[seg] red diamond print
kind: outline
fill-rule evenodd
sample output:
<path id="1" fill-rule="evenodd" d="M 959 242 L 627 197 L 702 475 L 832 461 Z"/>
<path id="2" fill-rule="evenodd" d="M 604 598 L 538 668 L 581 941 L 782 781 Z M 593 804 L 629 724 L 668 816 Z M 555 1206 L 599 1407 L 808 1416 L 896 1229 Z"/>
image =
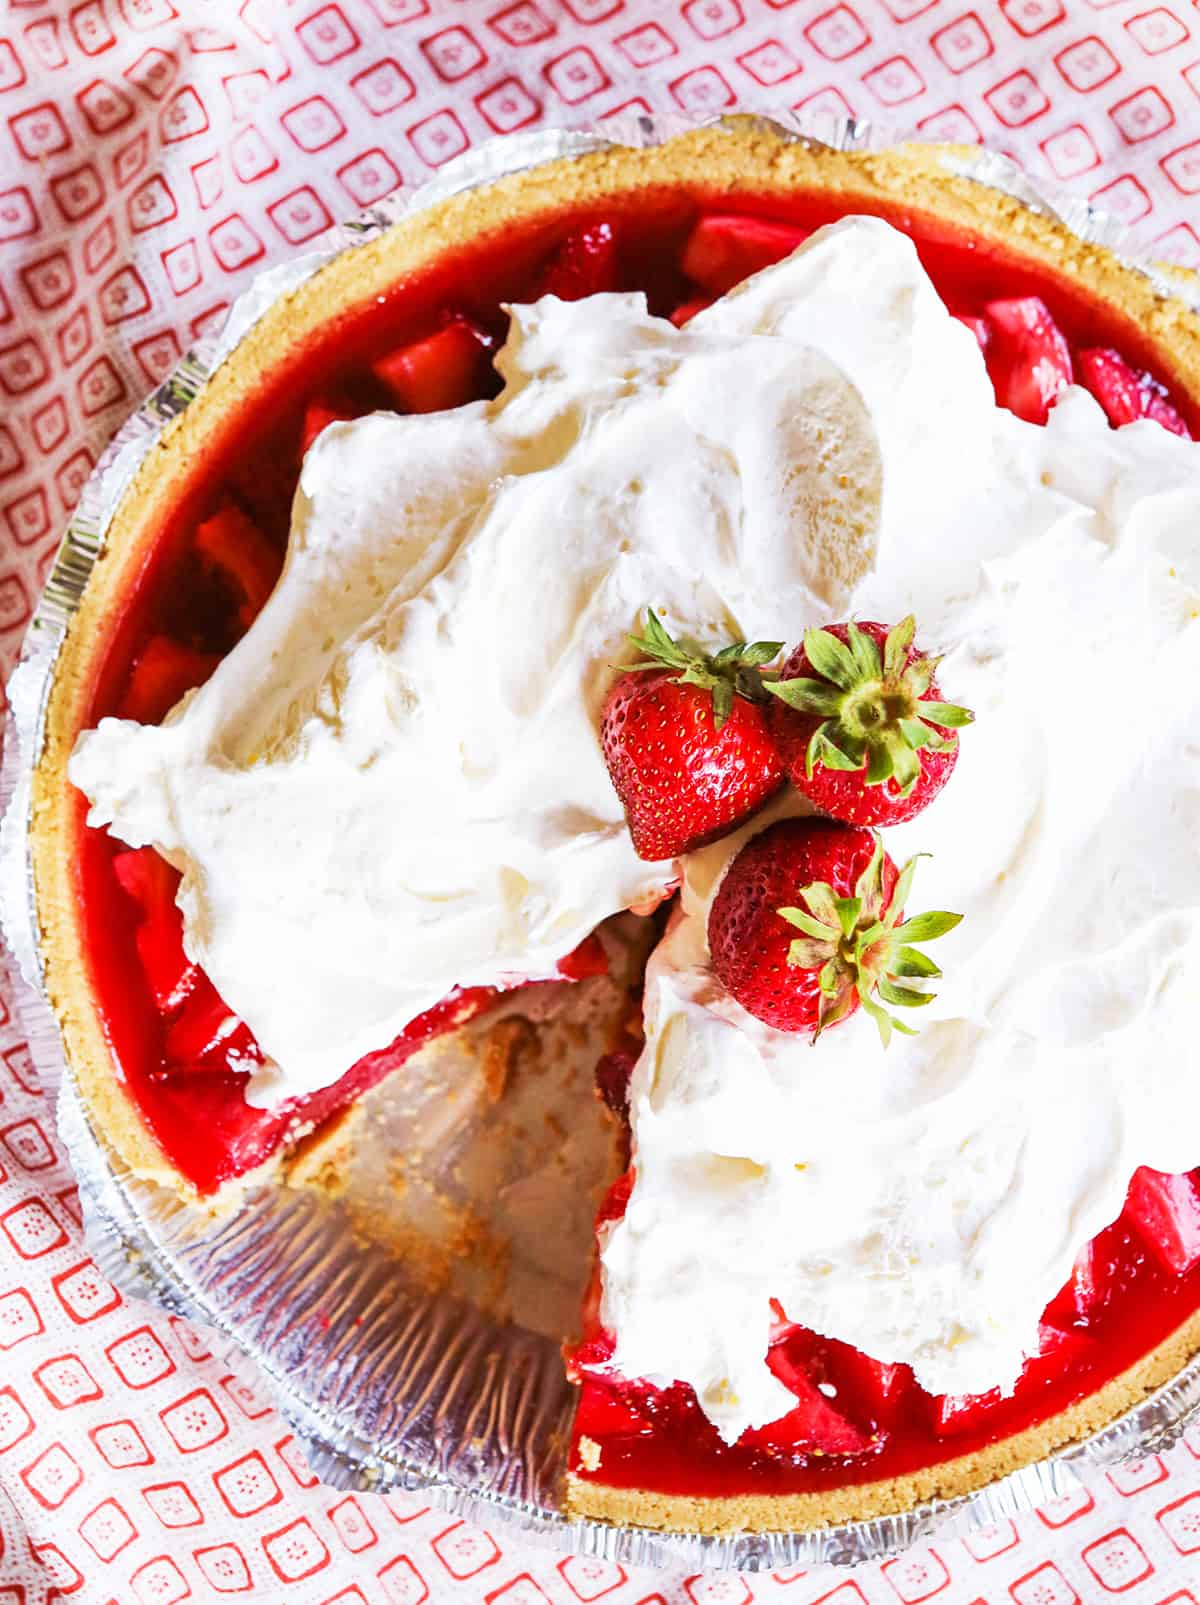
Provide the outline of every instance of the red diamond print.
<path id="1" fill-rule="evenodd" d="M 175 1365 L 161 1341 L 148 1326 L 143 1326 L 107 1345 L 105 1354 L 120 1378 L 129 1389 L 138 1390 L 152 1385 L 175 1372 Z"/>
<path id="2" fill-rule="evenodd" d="M 809 42 L 818 53 L 831 60 L 842 60 L 858 52 L 870 42 L 871 36 L 857 14 L 845 5 L 838 5 L 820 15 L 805 27 L 804 33 Z"/>
<path id="3" fill-rule="evenodd" d="M 73 295 L 76 285 L 75 276 L 66 252 L 58 250 L 36 260 L 20 269 L 20 277 L 30 299 L 39 310 L 44 311 L 59 305 Z"/>
<path id="4" fill-rule="evenodd" d="M 294 1582 L 319 1572 L 329 1563 L 329 1551 L 306 1518 L 299 1518 L 282 1529 L 263 1538 L 262 1547 L 276 1575 L 284 1582 Z"/>
<path id="5" fill-rule="evenodd" d="M 558 1562 L 558 1569 L 574 1595 L 587 1605 L 620 1587 L 627 1581 L 627 1574 L 621 1566 L 595 1557 L 569 1556 Z"/>
<path id="6" fill-rule="evenodd" d="M 518 0 L 518 2 L 488 18 L 488 26 L 507 43 L 518 47 L 540 41 L 553 35 L 555 26 L 539 9 L 533 0 Z"/>
<path id="7" fill-rule="evenodd" d="M 164 1528 L 171 1530 L 203 1524 L 205 1518 L 192 1494 L 183 1482 L 175 1481 L 145 1487 L 142 1491 L 143 1497 L 154 1516 Z"/>
<path id="8" fill-rule="evenodd" d="M 200 1388 L 185 1396 L 172 1405 L 159 1412 L 161 1421 L 181 1453 L 193 1453 L 224 1438 L 228 1432 L 228 1424 L 212 1396 L 206 1389 Z"/>
<path id="9" fill-rule="evenodd" d="M 66 51 L 60 36 L 60 25 L 57 18 L 51 17 L 30 23 L 25 30 L 26 43 L 30 46 L 44 68 L 53 71 L 65 66 L 67 62 Z"/>
<path id="10" fill-rule="evenodd" d="M 1155 248 L 1155 256 L 1158 260 L 1175 264 L 1194 271 L 1200 268 L 1200 236 L 1188 223 L 1180 222 L 1151 242 Z"/>
<path id="11" fill-rule="evenodd" d="M 1128 224 L 1138 221 L 1151 211 L 1150 197 L 1141 182 L 1133 176 L 1127 174 L 1120 176 L 1093 192 L 1089 198 L 1097 206 Z"/>
<path id="12" fill-rule="evenodd" d="M 120 1293 L 102 1278 L 92 1262 L 86 1260 L 66 1271 L 60 1272 L 50 1280 L 64 1311 L 75 1324 L 85 1324 L 115 1310 L 122 1302 Z"/>
<path id="13" fill-rule="evenodd" d="M 25 467 L 25 461 L 7 426 L 0 423 L 0 478 L 7 477 Z"/>
<path id="14" fill-rule="evenodd" d="M 150 298 L 144 282 L 137 270 L 131 267 L 124 267 L 112 276 L 99 288 L 99 303 L 102 317 L 105 324 L 114 325 L 140 315 L 150 309 Z"/>
<path id="15" fill-rule="evenodd" d="M 124 71 L 124 76 L 154 100 L 161 100 L 175 79 L 178 69 L 177 59 L 171 52 L 153 47 L 146 51 Z"/>
<path id="16" fill-rule="evenodd" d="M 461 1580 L 474 1576 L 499 1560 L 501 1551 L 490 1535 L 481 1529 L 458 1522 L 449 1527 L 432 1541 L 431 1547 L 446 1570 L 454 1579 Z"/>
<path id="17" fill-rule="evenodd" d="M 174 332 L 168 330 L 145 338 L 134 345 L 133 352 L 141 369 L 152 385 L 162 381 L 179 360 L 181 354 L 178 339 Z"/>
<path id="18" fill-rule="evenodd" d="M 1139 14 L 1124 23 L 1125 29 L 1147 55 L 1154 56 L 1174 48 L 1190 38 L 1190 32 L 1179 17 L 1164 8 L 1159 7 Z"/>
<path id="19" fill-rule="evenodd" d="M 187 1597 L 192 1591 L 176 1563 L 168 1555 L 161 1555 L 139 1567 L 130 1577 L 130 1585 L 139 1605 L 171 1605 Z"/>
<path id="20" fill-rule="evenodd" d="M 686 1579 L 683 1584 L 684 1590 L 694 1605 L 750 1605 L 754 1595 L 746 1579 L 735 1574 L 723 1574 L 709 1573 Z"/>
<path id="21" fill-rule="evenodd" d="M 1060 74 L 1071 88 L 1082 93 L 1091 91 L 1110 80 L 1120 72 L 1120 64 L 1104 42 L 1095 36 L 1088 36 L 1058 53 L 1054 58 Z"/>
<path id="22" fill-rule="evenodd" d="M 41 224 L 28 190 L 21 187 L 0 193 L 0 242 L 35 234 Z"/>
<path id="23" fill-rule="evenodd" d="M 923 92 L 925 85 L 917 70 L 907 58 L 898 56 L 885 61 L 863 75 L 863 83 L 883 105 L 891 107 L 903 103 L 916 97 Z"/>
<path id="24" fill-rule="evenodd" d="M 378 1535 L 353 1495 L 346 1497 L 328 1511 L 329 1519 L 345 1548 L 352 1553 L 358 1553 L 378 1542 Z"/>
<path id="25" fill-rule="evenodd" d="M 772 86 L 793 76 L 801 70 L 801 64 L 797 57 L 778 40 L 768 39 L 761 44 L 737 57 L 738 64 L 758 83 L 764 86 Z"/>
<path id="26" fill-rule="evenodd" d="M 325 5 L 296 27 L 296 35 L 308 55 L 321 66 L 327 65 L 352 53 L 360 46 L 360 39 L 338 5 Z"/>
<path id="27" fill-rule="evenodd" d="M 37 1458 L 20 1472 L 20 1477 L 32 1497 L 45 1509 L 58 1509 L 79 1486 L 84 1477 L 78 1463 L 62 1443 L 56 1442 L 43 1451 Z"/>
<path id="28" fill-rule="evenodd" d="M 1157 1514 L 1156 1519 L 1165 1534 L 1175 1548 L 1182 1554 L 1200 1553 L 1200 1492 L 1195 1492 L 1162 1508 Z"/>
<path id="29" fill-rule="evenodd" d="M 254 1451 L 213 1474 L 214 1484 L 227 1509 L 236 1517 L 247 1517 L 282 1501 L 282 1493 L 259 1451 Z"/>
<path id="30" fill-rule="evenodd" d="M 19 546 L 32 546 L 49 532 L 51 523 L 48 502 L 43 488 L 35 487 L 23 496 L 15 499 L 4 507 L 6 520 Z M 40 450 L 47 454 L 65 437 L 69 424 L 67 413 L 60 397 L 34 415 L 33 424 L 34 438 Z M 39 425 L 50 415 L 55 426 L 53 436 L 47 436 L 49 444 L 43 444 L 43 433 Z"/>
<path id="31" fill-rule="evenodd" d="M 586 25 L 601 22 L 623 9 L 624 0 L 562 0 L 565 9 L 576 21 Z"/>
<path id="32" fill-rule="evenodd" d="M 164 143 L 175 143 L 191 138 L 209 129 L 209 118 L 202 101 L 194 88 L 187 84 L 178 91 L 165 106 L 161 114 L 160 123 Z"/>
<path id="33" fill-rule="evenodd" d="M 1106 1590 L 1112 1592 L 1121 1592 L 1151 1575 L 1154 1569 L 1145 1553 L 1127 1530 L 1119 1529 L 1089 1544 L 1080 1554 L 1087 1567 Z"/>
<path id="34" fill-rule="evenodd" d="M 201 282 L 199 255 L 194 239 L 190 239 L 163 252 L 161 260 L 172 290 L 177 297 Z"/>
<path id="35" fill-rule="evenodd" d="M 999 121 L 1008 127 L 1020 127 L 1036 119 L 1048 109 L 1050 102 L 1031 73 L 1021 69 L 987 91 L 984 97 Z"/>
<path id="36" fill-rule="evenodd" d="M 7 39 L 0 39 L 0 93 L 22 86 L 26 81 L 26 74 L 24 68 L 13 47 Z"/>
<path id="37" fill-rule="evenodd" d="M 796 102 L 794 109 L 799 113 L 803 113 L 805 120 L 818 127 L 825 120 L 833 121 L 854 115 L 853 109 L 840 90 L 833 86 L 827 86 Z"/>
<path id="38" fill-rule="evenodd" d="M 145 168 L 148 158 L 149 143 L 146 131 L 144 130 L 119 149 L 113 159 L 113 170 L 118 187 L 124 187 Z"/>
<path id="39" fill-rule="evenodd" d="M 276 1452 L 298 1486 L 304 1488 L 316 1486 L 318 1480 L 309 1467 L 300 1447 L 291 1434 L 274 1444 Z"/>
<path id="40" fill-rule="evenodd" d="M 1166 1464 L 1159 1455 L 1152 1455 L 1143 1459 L 1126 1462 L 1107 1473 L 1108 1480 L 1122 1496 L 1128 1498 L 1165 1480 L 1168 1475 Z"/>
<path id="41" fill-rule="evenodd" d="M 301 102 L 283 115 L 281 121 L 292 140 L 301 150 L 311 154 L 326 148 L 341 138 L 346 132 L 345 124 L 330 102 L 325 97 L 317 95 Z"/>
<path id="42" fill-rule="evenodd" d="M 53 102 L 45 102 L 9 118 L 8 125 L 13 139 L 21 153 L 27 160 L 35 162 L 68 149 L 72 141 L 61 115 Z"/>
<path id="43" fill-rule="evenodd" d="M 114 46 L 115 36 L 103 12 L 102 0 L 88 0 L 88 2 L 75 7 L 69 18 L 70 31 L 81 51 L 90 56 L 100 54 Z"/>
<path id="44" fill-rule="evenodd" d="M 69 366 L 79 359 L 91 345 L 90 319 L 86 305 L 80 305 L 55 333 L 60 359 L 65 366 Z"/>
<path id="45" fill-rule="evenodd" d="M 412 79 L 393 59 L 385 58 L 352 79 L 351 86 L 366 108 L 376 115 L 382 115 L 411 100 L 416 92 Z"/>
<path id="46" fill-rule="evenodd" d="M 1051 170 L 1058 179 L 1065 181 L 1072 179 L 1100 164 L 1100 154 L 1086 129 L 1081 124 L 1074 124 L 1041 142 L 1040 147 Z"/>
<path id="47" fill-rule="evenodd" d="M 125 1511 L 115 1499 L 108 1498 L 94 1507 L 79 1524 L 78 1532 L 103 1564 L 108 1564 L 137 1537 L 137 1532 Z"/>
<path id="48" fill-rule="evenodd" d="M 672 38 L 658 23 L 648 22 L 619 36 L 613 41 L 634 67 L 645 68 L 679 53 L 678 47 Z"/>
<path id="49" fill-rule="evenodd" d="M 737 99 L 731 87 L 716 67 L 704 66 L 685 74 L 670 84 L 670 92 L 678 104 L 686 111 L 694 113 L 705 113 L 733 105 Z"/>
<path id="50" fill-rule="evenodd" d="M 370 7 L 385 27 L 400 26 L 416 20 L 428 14 L 429 10 L 428 0 L 368 0 Z"/>
<path id="51" fill-rule="evenodd" d="M 178 215 L 178 209 L 173 193 L 161 175 L 154 174 L 129 196 L 127 202 L 127 213 L 131 229 L 135 232 L 143 232 L 172 220 Z"/>
<path id="52" fill-rule="evenodd" d="M 209 241 L 214 257 L 225 272 L 238 271 L 264 255 L 265 249 L 263 242 L 239 213 L 227 216 L 209 230 Z"/>
<path id="53" fill-rule="evenodd" d="M 465 131 L 457 116 L 451 110 L 443 109 L 408 129 L 408 137 L 420 159 L 431 167 L 437 167 L 466 150 L 469 142 Z"/>
<path id="54" fill-rule="evenodd" d="M 206 210 L 220 199 L 224 191 L 224 185 L 219 158 L 214 156 L 201 161 L 192 166 L 191 171 L 197 198 L 201 208 Z"/>
<path id="55" fill-rule="evenodd" d="M 476 97 L 475 105 L 489 126 L 498 133 L 509 133 L 537 119 L 541 111 L 541 105 L 517 78 L 509 77 L 500 81 L 491 89 Z"/>
<path id="56" fill-rule="evenodd" d="M 270 1414 L 273 1408 L 271 1401 L 257 1391 L 249 1384 L 231 1375 L 222 1378 L 220 1386 L 248 1420 L 258 1420 Z"/>
<path id="57" fill-rule="evenodd" d="M 96 274 L 115 253 L 117 248 L 117 240 L 116 231 L 111 218 L 105 218 L 85 239 L 83 248 L 84 264 L 89 274 Z"/>
<path id="58" fill-rule="evenodd" d="M 610 78 L 589 48 L 577 46 L 547 63 L 543 68 L 543 73 L 551 87 L 563 102 L 569 105 L 577 105 L 610 86 Z"/>
<path id="59" fill-rule="evenodd" d="M 700 38 L 710 40 L 725 36 L 743 26 L 746 19 L 739 0 L 688 0 L 682 9 L 682 15 L 687 23 Z"/>
<path id="60" fill-rule="evenodd" d="M 1127 143 L 1136 144 L 1160 134 L 1173 125 L 1175 118 L 1169 103 L 1158 89 L 1152 86 L 1144 88 L 1116 103 L 1109 109 L 1109 114 Z"/>
<path id="61" fill-rule="evenodd" d="M 469 75 L 486 62 L 488 56 L 466 27 L 455 26 L 421 41 L 420 48 L 440 79 L 447 82 L 455 82 Z"/>
<path id="62" fill-rule="evenodd" d="M 292 192 L 268 207 L 268 214 L 277 229 L 291 244 L 299 244 L 311 239 L 332 225 L 332 217 L 314 190 L 305 186 Z"/>
<path id="63" fill-rule="evenodd" d="M 251 119 L 257 107 L 270 91 L 270 81 L 265 71 L 256 69 L 227 75 L 222 81 L 234 118 L 239 122 Z"/>
<path id="64" fill-rule="evenodd" d="M 65 1410 L 102 1397 L 103 1391 L 79 1356 L 75 1354 L 65 1354 L 45 1362 L 33 1371 L 34 1379 L 54 1409 Z"/>
<path id="65" fill-rule="evenodd" d="M 109 134 L 132 120 L 135 114 L 134 102 L 123 90 L 101 79 L 96 79 L 76 93 L 75 99 L 91 132 L 99 137 Z"/>
<path id="66" fill-rule="evenodd" d="M 1048 1562 L 1011 1584 L 1010 1592 L 1015 1605 L 1083 1605 L 1072 1586 L 1053 1563 Z"/>
<path id="67" fill-rule="evenodd" d="M 6 1453 L 31 1434 L 34 1429 L 34 1422 L 13 1388 L 7 1386 L 0 1389 L 0 1454 Z"/>
<path id="68" fill-rule="evenodd" d="M 50 190 L 59 210 L 67 222 L 72 223 L 95 212 L 103 203 L 103 186 L 98 173 L 92 163 L 85 163 L 69 172 L 50 179 Z M 3 214 L 0 210 L 0 228 L 2 228 Z M 0 196 L 0 206 L 4 200 Z"/>
<path id="69" fill-rule="evenodd" d="M 0 577 L 0 630 L 11 631 L 24 627 L 31 616 L 32 610 L 21 577 L 11 573 Z M 13 1307 L 8 1303 L 10 1299 L 27 1298 L 24 1292 L 0 1297 L 0 1350 L 12 1347 L 20 1338 L 12 1336 Z"/>
<path id="70" fill-rule="evenodd" d="M 123 1469 L 131 1466 L 152 1464 L 155 1458 L 136 1426 L 130 1420 L 121 1420 L 94 1427 L 87 1434 L 104 1460 L 114 1469 Z"/>
<path id="71" fill-rule="evenodd" d="M 249 126 L 240 130 L 233 140 L 231 155 L 235 173 L 242 183 L 251 183 L 278 169 L 279 161 L 264 137 L 256 127 Z"/>
<path id="72" fill-rule="evenodd" d="M 127 391 L 110 359 L 101 355 L 82 374 L 77 383 L 84 416 L 91 417 L 111 406 L 127 399 Z"/>
<path id="73" fill-rule="evenodd" d="M 976 14 L 971 12 L 932 34 L 930 42 L 939 58 L 949 70 L 956 73 L 963 72 L 993 54 L 994 46 L 984 25 Z"/>
<path id="74" fill-rule="evenodd" d="M 1001 9 L 1009 22 L 1018 33 L 1024 36 L 1032 36 L 1043 32 L 1061 22 L 1067 14 L 1062 0 L 1000 0 Z"/>
<path id="75" fill-rule="evenodd" d="M 419 1570 L 407 1556 L 401 1555 L 379 1570 L 377 1575 L 383 1591 L 383 1598 L 391 1605 L 421 1605 L 429 1596 L 429 1588 Z M 535 1591 L 528 1604 L 548 1605 L 546 1596 L 532 1584 Z M 528 1581 L 532 1583 L 532 1579 L 524 1578 L 516 1582 Z M 487 1597 L 489 1604 L 494 1596 Z"/>
<path id="76" fill-rule="evenodd" d="M 223 1544 L 195 1550 L 194 1558 L 205 1579 L 217 1593 L 242 1593 L 252 1587 L 252 1580 L 248 1565 L 240 1549 L 235 1544 Z"/>
<path id="77" fill-rule="evenodd" d="M 54 476 L 63 510 L 69 513 L 75 507 L 84 486 L 94 467 L 94 460 L 87 448 L 81 448 L 57 469 Z"/>
<path id="78" fill-rule="evenodd" d="M 163 24 L 177 19 L 179 14 L 169 0 L 120 0 L 120 8 L 123 19 L 131 28 L 141 31 L 151 31 Z"/>
<path id="79" fill-rule="evenodd" d="M 920 1605 L 943 1591 L 949 1585 L 950 1579 L 944 1563 L 933 1551 L 912 1551 L 888 1562 L 882 1568 L 883 1574 L 900 1601 L 907 1605 Z"/>

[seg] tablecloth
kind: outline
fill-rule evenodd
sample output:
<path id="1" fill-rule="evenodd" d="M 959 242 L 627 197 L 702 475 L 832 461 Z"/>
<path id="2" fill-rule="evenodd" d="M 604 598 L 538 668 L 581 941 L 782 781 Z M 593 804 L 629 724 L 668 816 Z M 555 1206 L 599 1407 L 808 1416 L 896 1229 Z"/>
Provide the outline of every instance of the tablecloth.
<path id="1" fill-rule="evenodd" d="M 708 114 L 737 103 L 858 114 L 933 137 L 987 142 L 1122 217 L 1160 257 L 1200 266 L 1200 23 L 1184 0 L 644 0 L 82 0 L 12 0 L 0 10 L 0 660 L 10 666 L 65 518 L 108 435 L 197 335 L 213 328 L 249 277 L 400 184 L 410 187 L 482 137 L 541 125 L 593 122 L 634 106 Z M 319 1486 L 261 1384 L 201 1330 L 125 1299 L 94 1271 L 81 1238 L 78 1198 L 5 986 L 0 992 L 0 1605 L 35 1605 L 64 1597 L 98 1605 L 156 1605 L 241 1598 L 298 1605 L 420 1605 L 431 1596 L 491 1605 L 668 1605 L 815 1604 L 1061 1605 L 1119 1597 L 1136 1605 L 1200 1603 L 1200 1432 L 1168 1454 L 1125 1467 L 1033 1515 L 857 1571 L 681 1577 L 558 1555 L 453 1519 L 408 1496 L 349 1495 Z"/>

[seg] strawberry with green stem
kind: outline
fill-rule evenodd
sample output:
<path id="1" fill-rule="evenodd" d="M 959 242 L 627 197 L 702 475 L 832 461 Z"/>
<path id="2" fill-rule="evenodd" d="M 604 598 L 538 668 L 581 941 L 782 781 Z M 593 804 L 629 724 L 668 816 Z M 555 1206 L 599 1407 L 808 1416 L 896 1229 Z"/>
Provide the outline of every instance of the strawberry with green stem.
<path id="1" fill-rule="evenodd" d="M 911 614 L 892 628 L 874 622 L 836 624 L 824 629 L 812 629 L 764 689 L 775 699 L 768 720 L 787 775 L 821 812 L 850 823 L 872 826 L 894 825 L 917 815 L 945 785 L 958 757 L 957 729 L 970 723 L 974 716 L 964 707 L 942 701 L 934 677 L 939 662 L 913 647 L 915 622 Z"/>
<path id="2" fill-rule="evenodd" d="M 873 1017 L 885 1047 L 894 1029 L 910 1035 L 913 1030 L 884 1007 L 910 1008 L 928 1005 L 934 994 L 910 984 L 939 978 L 940 968 L 914 945 L 944 935 L 959 923 L 961 915 L 938 911 L 902 918 L 917 862 L 914 857 L 899 872 L 874 832 L 819 818 L 781 820 L 752 838 L 730 863 L 709 913 L 708 937 L 713 969 L 730 994 L 755 1017 L 781 1031 L 812 1031 L 814 1043 L 823 1031 L 848 1018 L 861 1005 Z"/>
<path id="3" fill-rule="evenodd" d="M 731 831 L 763 805 L 783 781 L 782 769 L 767 727 L 765 681 L 760 670 L 782 650 L 778 642 L 735 642 L 712 654 L 670 636 L 653 610 L 648 609 L 645 635 L 629 637 L 646 661 L 627 665 L 606 699 L 601 721 L 601 745 L 613 784 L 624 806 L 635 850 L 643 859 L 660 862 L 693 850 Z"/>

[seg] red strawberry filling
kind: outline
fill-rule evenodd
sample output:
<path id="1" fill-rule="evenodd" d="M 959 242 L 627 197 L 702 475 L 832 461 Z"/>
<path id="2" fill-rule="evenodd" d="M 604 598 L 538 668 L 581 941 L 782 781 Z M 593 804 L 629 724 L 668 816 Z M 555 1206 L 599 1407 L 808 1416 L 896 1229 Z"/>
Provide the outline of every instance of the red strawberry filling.
<path id="1" fill-rule="evenodd" d="M 155 551 L 115 623 L 84 725 L 111 713 L 153 722 L 210 673 L 263 606 L 279 570 L 302 455 L 326 424 L 383 406 L 421 413 L 493 395 L 499 385 L 490 358 L 505 332 L 504 304 L 551 292 L 568 299 L 606 289 L 645 289 L 652 310 L 680 325 L 745 276 L 771 264 L 845 209 L 825 194 L 798 194 L 789 205 L 711 199 L 657 193 L 605 216 L 566 216 L 449 253 L 440 264 L 342 316 L 269 375 L 229 418 L 223 436 L 193 465 Z M 796 1491 L 903 1473 L 1016 1432 L 1085 1395 L 1138 1359 L 1200 1305 L 1200 1217 L 1193 1180 L 1138 1173 L 1124 1216 L 1087 1248 L 1047 1316 L 1048 1340 L 1008 1396 L 933 1401 L 903 1367 L 887 1366 L 798 1327 L 781 1325 L 770 1363 L 798 1401 L 785 1419 L 734 1446 L 723 1445 L 687 1390 L 621 1381 L 605 1368 L 612 1349 L 599 1324 L 597 1294 L 572 1365 L 582 1382 L 573 1467 L 587 1477 L 578 1439 L 600 1444 L 603 1481 L 689 1492 Z M 148 852 L 130 853 L 84 825 L 80 798 L 78 887 L 88 927 L 87 960 L 97 1004 L 126 1088 L 169 1158 L 203 1194 L 256 1167 L 297 1134 L 342 1110 L 430 1038 L 487 1007 L 493 992 L 457 991 L 325 1090 L 265 1111 L 248 1106 L 243 1093 L 258 1047 L 182 949 L 174 872 Z M 1141 417 L 1183 434 L 1200 423 L 1193 401 L 1166 391 L 1147 339 L 1122 313 L 1087 300 L 1047 270 L 904 209 L 873 208 L 911 233 L 942 298 L 982 345 L 1000 403 L 1039 422 L 1071 374 L 1094 393 L 1114 426 Z M 601 1084 L 611 1106 L 622 1109 L 636 1043 L 612 1052 Z M 563 964 L 565 974 L 592 974 L 603 959 L 587 944 Z M 610 1211 L 622 1211 L 627 1181 L 615 1190 Z"/>

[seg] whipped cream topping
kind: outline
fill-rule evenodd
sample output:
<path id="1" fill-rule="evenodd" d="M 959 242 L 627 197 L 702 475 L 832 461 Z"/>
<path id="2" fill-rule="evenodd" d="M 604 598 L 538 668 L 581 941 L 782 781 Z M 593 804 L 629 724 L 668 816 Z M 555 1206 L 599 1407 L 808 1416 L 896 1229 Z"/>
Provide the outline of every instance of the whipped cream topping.
<path id="1" fill-rule="evenodd" d="M 282 582 L 248 636 L 160 730 L 109 720 L 81 738 L 70 772 L 92 801 L 91 819 L 134 845 L 152 843 L 181 869 L 187 947 L 272 1057 L 260 1099 L 323 1085 L 456 984 L 543 974 L 605 915 L 654 892 L 674 868 L 637 861 L 599 753 L 598 710 L 644 604 L 707 644 L 737 636 L 797 641 L 806 626 L 854 615 L 890 623 L 914 611 L 923 648 L 943 652 L 942 694 L 975 710 L 951 783 L 919 818 L 886 834 L 893 859 L 924 851 L 911 904 L 967 916 L 938 946 L 939 997 L 886 1053 L 861 1013 L 811 1044 L 760 1025 L 722 992 L 707 961 L 706 914 L 726 864 L 749 833 L 804 803 L 788 791 L 743 832 L 687 859 L 680 907 L 646 974 L 647 1044 L 630 1089 L 637 1178 L 627 1214 L 603 1241 L 604 1306 L 626 1374 L 689 1382 L 726 1439 L 778 1417 L 793 1401 L 764 1365 L 772 1297 L 795 1319 L 887 1361 L 908 1361 L 932 1391 L 978 1391 L 1011 1381 L 1080 1245 L 1116 1215 L 1137 1164 L 1181 1171 L 1198 1158 L 1200 1067 L 1188 1011 L 1200 984 L 1200 741 L 1193 690 L 1200 679 L 1200 455 L 1150 422 L 1112 431 L 1088 395 L 1071 390 L 1039 430 L 997 409 L 975 340 L 943 308 L 906 239 L 879 221 L 841 222 L 676 331 L 629 295 L 515 308 L 499 400 L 429 417 L 376 416 L 326 430 L 306 459 Z"/>
<path id="2" fill-rule="evenodd" d="M 132 845 L 152 844 L 180 869 L 186 946 L 272 1061 L 251 1090 L 260 1102 L 325 1086 L 456 986 L 543 976 L 607 915 L 652 895 L 674 872 L 637 859 L 597 741 L 600 705 L 646 604 L 710 645 L 749 631 L 786 638 L 868 569 L 879 520 L 881 460 L 864 401 L 834 362 L 784 333 L 719 326 L 682 331 L 648 315 L 640 294 L 518 307 L 499 363 L 506 385 L 497 401 L 427 416 L 374 415 L 325 430 L 304 461 L 285 568 L 277 589 L 245 638 L 160 729 L 107 718 L 79 740 L 69 772 L 93 804 L 88 818 Z"/>
<path id="3" fill-rule="evenodd" d="M 848 602 L 852 615 L 888 622 L 915 611 L 922 647 L 947 653 L 938 677 L 944 696 L 975 710 L 952 780 L 921 816 L 883 834 L 895 862 L 924 851 L 909 907 L 958 910 L 964 923 L 937 944 L 938 996 L 885 1051 L 864 1011 L 812 1043 L 761 1025 L 724 992 L 709 966 L 706 919 L 722 875 L 744 840 L 782 814 L 806 812 L 803 798 L 787 793 L 744 830 L 687 860 L 679 910 L 646 975 L 647 1044 L 630 1083 L 636 1177 L 628 1212 L 603 1241 L 604 1314 L 616 1333 L 615 1365 L 628 1375 L 687 1380 L 727 1441 L 784 1413 L 794 1401 L 764 1364 L 774 1297 L 789 1317 L 887 1362 L 908 1362 L 929 1391 L 966 1394 L 1012 1384 L 1025 1353 L 1037 1351 L 1039 1314 L 1066 1280 L 1080 1246 L 1117 1216 L 1136 1166 L 1182 1171 L 1200 1159 L 1200 1059 L 1193 1013 L 1200 990 L 1200 449 L 1144 422 L 1113 432 L 1085 392 L 1068 391 L 1042 430 L 980 401 L 984 365 L 972 347 L 927 333 L 940 320 L 900 247 L 855 225 L 732 295 L 704 318 L 730 328 L 755 307 L 758 329 L 784 328 L 834 356 L 868 403 L 883 458 L 879 548 Z M 819 616 L 792 626 L 843 616 L 844 600 L 829 595 Z"/>

